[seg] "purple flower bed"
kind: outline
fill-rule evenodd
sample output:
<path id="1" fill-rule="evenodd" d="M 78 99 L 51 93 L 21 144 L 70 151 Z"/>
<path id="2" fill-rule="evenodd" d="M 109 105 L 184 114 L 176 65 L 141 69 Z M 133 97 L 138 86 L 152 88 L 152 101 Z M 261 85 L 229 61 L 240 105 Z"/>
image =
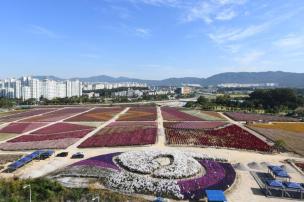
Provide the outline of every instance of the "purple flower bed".
<path id="1" fill-rule="evenodd" d="M 120 169 L 113 161 L 113 157 L 117 156 L 118 155 L 122 153 L 120 152 L 116 152 L 118 153 L 112 153 L 98 156 L 94 157 L 81 161 L 78 162 L 72 165 L 72 167 L 74 166 L 85 165 L 90 166 L 94 166 L 104 168 L 108 168 L 112 169 L 117 170 L 119 171 Z"/>
<path id="2" fill-rule="evenodd" d="M 168 107 L 162 107 L 161 110 L 162 115 L 164 120 L 169 121 L 203 121 L 199 117 L 193 116 L 186 113 L 180 111 L 176 108 Z"/>
<path id="3" fill-rule="evenodd" d="M 198 199 L 203 197 L 206 189 L 219 189 L 224 191 L 225 190 L 230 186 L 231 186 L 234 181 L 236 174 L 231 164 L 225 163 L 221 163 L 214 161 L 206 160 L 203 160 L 199 161 L 206 171 L 206 174 L 198 178 L 178 181 L 178 185 L 180 186 L 181 192 L 184 196 L 184 199 Z"/>

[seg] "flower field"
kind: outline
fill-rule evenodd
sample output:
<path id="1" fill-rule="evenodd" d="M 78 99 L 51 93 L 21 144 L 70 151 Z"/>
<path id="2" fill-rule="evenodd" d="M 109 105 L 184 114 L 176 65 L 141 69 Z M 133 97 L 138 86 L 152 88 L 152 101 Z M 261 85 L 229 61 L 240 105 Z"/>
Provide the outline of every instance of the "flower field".
<path id="1" fill-rule="evenodd" d="M 131 107 L 127 112 L 119 117 L 118 121 L 155 121 L 157 118 L 157 112 L 156 107 Z"/>
<path id="2" fill-rule="evenodd" d="M 304 138 L 303 123 L 278 123 L 264 124 L 258 123 L 256 124 L 248 124 L 247 127 L 255 131 L 269 139 L 273 141 L 282 140 L 285 142 L 284 148 L 289 151 L 298 153 L 299 154 L 304 155 Z"/>
<path id="3" fill-rule="evenodd" d="M 63 149 L 73 144 L 90 132 L 95 128 L 91 127 L 85 126 L 80 125 L 65 123 L 59 123 L 52 125 L 42 129 L 35 131 L 30 134 L 20 136 L 10 140 L 0 145 L 0 149 L 5 150 L 15 150 L 50 149 Z"/>
<path id="4" fill-rule="evenodd" d="M 300 120 L 294 118 L 281 116 L 268 115 L 260 114 L 247 113 L 239 112 L 226 112 L 225 115 L 236 121 L 257 121 L 274 122 L 296 122 Z"/>
<path id="5" fill-rule="evenodd" d="M 190 114 L 185 113 L 181 111 L 176 108 L 168 107 L 162 107 L 161 110 L 162 115 L 164 120 L 167 121 L 202 121 L 202 119 L 198 117 L 190 115 Z"/>
<path id="6" fill-rule="evenodd" d="M 53 122 L 58 121 L 62 119 L 68 118 L 68 117 L 85 111 L 89 109 L 90 108 L 82 107 L 76 107 L 74 108 L 64 108 L 60 110 L 46 114 L 39 116 L 32 117 L 24 120 L 21 122 Z"/>
<path id="7" fill-rule="evenodd" d="M 0 122 L 10 122 L 25 118 L 31 116 L 33 116 L 49 112 L 56 110 L 53 108 L 42 108 L 40 109 L 31 109 L 31 110 L 19 113 L 6 116 L 0 117 Z"/>
<path id="8" fill-rule="evenodd" d="M 106 121 L 107 121 L 111 119 L 117 114 L 123 110 L 123 108 L 116 107 L 111 108 L 110 107 L 106 108 L 99 108 L 93 109 L 93 110 L 71 118 L 65 121 L 68 122 L 87 122 L 91 121 L 92 122 L 96 122 L 101 121 L 99 122 Z"/>
<path id="9" fill-rule="evenodd" d="M 157 127 L 155 122 L 114 122 L 97 133 L 80 144 L 79 148 L 98 147 L 105 147 L 122 146 L 141 145 L 154 144 L 156 140 L 157 131 Z"/>
<path id="10" fill-rule="evenodd" d="M 209 121 L 226 121 L 226 119 L 218 113 L 213 111 L 206 111 L 196 110 L 192 110 L 186 109 L 188 110 L 182 110 L 182 112 L 187 113 L 187 114 L 201 118 L 202 120 Z"/>
<path id="11" fill-rule="evenodd" d="M 166 138 L 168 144 L 179 145 L 189 145 L 204 146 L 225 147 L 230 148 L 251 150 L 267 152 L 271 152 L 271 147 L 263 141 L 246 131 L 239 127 L 235 125 L 230 125 L 224 128 L 207 130 L 201 129 L 183 129 L 179 128 L 177 129 L 173 129 L 169 128 L 165 130 Z"/>
<path id="12" fill-rule="evenodd" d="M 12 123 L 7 126 L 0 129 L 0 133 L 14 133 L 19 134 L 33 130 L 43 126 L 47 124 L 45 123 Z"/>
<path id="13" fill-rule="evenodd" d="M 205 122 L 164 122 L 164 127 L 170 129 L 211 129 L 225 126 L 226 124 L 227 126 L 227 122 L 221 122 L 213 121 L 207 122 L 203 121 Z"/>
<path id="14" fill-rule="evenodd" d="M 146 150 L 144 151 L 131 151 L 123 153 L 114 153 L 106 154 L 90 158 L 73 164 L 53 175 L 67 177 L 93 177 L 98 179 L 102 179 L 103 184 L 108 188 L 122 192 L 131 194 L 135 193 L 144 194 L 149 194 L 177 199 L 191 200 L 197 200 L 203 197 L 205 189 L 218 189 L 224 191 L 234 183 L 236 174 L 230 163 L 223 163 L 212 160 L 204 155 L 194 154 L 190 152 L 170 151 Z M 162 165 L 159 160 L 165 158 L 170 161 L 170 165 Z"/>

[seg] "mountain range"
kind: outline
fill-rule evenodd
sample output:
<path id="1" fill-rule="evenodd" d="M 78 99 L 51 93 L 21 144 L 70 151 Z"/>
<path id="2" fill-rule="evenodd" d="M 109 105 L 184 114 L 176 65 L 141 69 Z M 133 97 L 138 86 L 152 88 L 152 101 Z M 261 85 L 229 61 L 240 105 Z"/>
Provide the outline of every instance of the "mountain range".
<path id="1" fill-rule="evenodd" d="M 112 82 L 110 83 L 119 82 L 135 82 L 146 83 L 151 86 L 180 86 L 183 84 L 199 84 L 203 86 L 214 85 L 225 83 L 255 84 L 270 83 L 274 83 L 281 87 L 287 87 L 304 88 L 304 73 L 297 73 L 277 71 L 268 71 L 266 72 L 230 72 L 217 74 L 206 78 L 189 77 L 175 78 L 169 78 L 161 80 L 147 80 L 134 78 L 124 77 L 114 77 L 103 75 L 88 77 L 70 78 L 70 80 L 79 80 L 83 82 Z M 44 79 L 46 78 L 56 80 L 66 80 L 61 78 L 53 76 L 34 76 L 35 78 Z"/>

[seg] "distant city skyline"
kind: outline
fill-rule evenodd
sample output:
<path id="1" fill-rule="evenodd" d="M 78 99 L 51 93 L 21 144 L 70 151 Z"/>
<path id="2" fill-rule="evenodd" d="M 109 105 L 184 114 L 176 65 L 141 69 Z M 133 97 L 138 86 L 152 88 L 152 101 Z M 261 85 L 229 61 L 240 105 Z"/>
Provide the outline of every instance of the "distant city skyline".
<path id="1" fill-rule="evenodd" d="M 44 1 L 34 0 L 25 1 L 3 0 L 0 7 L 0 66 L 1 72 L 0 79 L 13 77 L 17 78 L 23 75 L 51 75 L 67 79 L 74 77 L 86 77 L 98 75 L 106 75 L 116 77 L 121 76 L 144 79 L 162 79 L 172 77 L 207 77 L 221 72 L 256 71 L 274 71 L 303 72 L 304 60 L 304 0 L 278 0 L 274 1 L 252 0 L 121 0 L 114 1 L 108 0 L 95 1 L 79 0 L 54 1 L 48 0 Z"/>

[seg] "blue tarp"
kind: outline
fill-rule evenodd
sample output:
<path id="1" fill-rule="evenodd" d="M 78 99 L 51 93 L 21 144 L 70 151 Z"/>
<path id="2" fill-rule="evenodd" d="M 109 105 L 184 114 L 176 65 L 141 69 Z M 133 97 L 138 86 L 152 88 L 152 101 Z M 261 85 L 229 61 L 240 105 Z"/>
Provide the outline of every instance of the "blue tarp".
<path id="1" fill-rule="evenodd" d="M 281 181 L 273 180 L 267 180 L 266 182 L 268 186 L 279 188 L 284 188 L 284 187 Z"/>
<path id="2" fill-rule="evenodd" d="M 291 182 L 285 182 L 284 184 L 287 188 L 298 189 L 303 189 L 299 183 Z"/>
<path id="3" fill-rule="evenodd" d="M 274 172 L 275 171 L 284 171 L 284 169 L 282 167 L 278 166 L 268 166 L 269 169 Z"/>
<path id="4" fill-rule="evenodd" d="M 223 191 L 221 190 L 206 190 L 205 193 L 206 191 L 206 195 L 209 202 L 227 202 L 227 200 L 225 196 Z"/>
<path id="5" fill-rule="evenodd" d="M 283 171 L 277 171 L 277 170 L 273 172 L 275 176 L 283 178 L 290 178 L 290 176 L 288 175 L 286 171 L 282 170 Z"/>

